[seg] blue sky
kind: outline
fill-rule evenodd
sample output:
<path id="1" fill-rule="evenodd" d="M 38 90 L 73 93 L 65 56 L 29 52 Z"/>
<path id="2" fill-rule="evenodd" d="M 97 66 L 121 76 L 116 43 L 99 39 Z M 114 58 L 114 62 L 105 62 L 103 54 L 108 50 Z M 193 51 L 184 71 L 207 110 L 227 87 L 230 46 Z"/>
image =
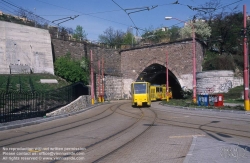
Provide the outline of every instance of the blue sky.
<path id="1" fill-rule="evenodd" d="M 62 26 L 75 29 L 76 25 L 81 25 L 87 34 L 88 41 L 97 41 L 99 35 L 103 33 L 108 27 L 112 27 L 116 30 L 121 30 L 126 32 L 129 27 L 134 27 L 135 26 L 141 29 L 156 28 L 163 26 L 170 27 L 173 25 L 183 26 L 183 24 L 174 19 L 166 21 L 163 17 L 170 16 L 183 20 L 191 19 L 197 12 L 196 10 L 192 10 L 186 5 L 188 5 L 192 8 L 198 8 L 211 0 L 178 0 L 178 4 L 173 4 L 177 0 L 105 0 L 0 0 L 0 10 L 4 12 L 10 13 L 17 9 L 16 7 L 9 5 L 12 4 L 18 6 L 33 12 L 38 15 L 50 21 L 77 15 L 80 15 L 75 19 L 61 24 Z M 224 11 L 230 11 L 237 7 L 236 11 L 242 12 L 244 3 L 246 6 L 248 15 L 250 15 L 250 0 L 220 0 L 221 8 L 215 11 L 217 13 L 221 12 L 224 6 Z M 142 7 L 147 7 L 151 10 L 146 10 L 129 14 L 127 13 L 147 9 Z M 140 30 L 137 32 L 139 36 L 144 32 Z M 126 13 L 123 9 L 131 9 L 134 8 L 138 8 L 134 10 L 126 10 Z M 136 31 L 134 28 L 133 32 L 136 36 Z"/>

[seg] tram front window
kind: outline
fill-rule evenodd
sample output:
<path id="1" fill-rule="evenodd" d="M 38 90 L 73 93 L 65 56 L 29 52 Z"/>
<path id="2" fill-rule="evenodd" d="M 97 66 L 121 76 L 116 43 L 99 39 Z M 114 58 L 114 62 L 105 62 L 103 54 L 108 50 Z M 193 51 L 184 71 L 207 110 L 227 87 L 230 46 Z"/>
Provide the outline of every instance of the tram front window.
<path id="1" fill-rule="evenodd" d="M 142 83 L 144 84 L 138 84 L 140 83 L 134 85 L 134 93 L 137 94 L 145 94 L 146 92 L 146 84 Z"/>

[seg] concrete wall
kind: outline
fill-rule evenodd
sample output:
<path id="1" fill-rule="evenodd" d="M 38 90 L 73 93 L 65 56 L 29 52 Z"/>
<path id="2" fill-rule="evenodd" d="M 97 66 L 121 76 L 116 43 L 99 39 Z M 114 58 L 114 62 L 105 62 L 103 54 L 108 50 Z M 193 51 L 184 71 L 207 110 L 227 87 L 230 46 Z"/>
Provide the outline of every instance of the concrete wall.
<path id="1" fill-rule="evenodd" d="M 224 70 L 220 71 L 218 70 L 214 70 L 216 71 L 206 71 L 197 73 L 197 94 L 208 94 L 225 93 L 229 91 L 232 88 L 243 85 L 243 77 L 234 77 L 234 72 L 232 71 L 228 71 Z"/>
<path id="2" fill-rule="evenodd" d="M 50 33 L 46 30 L 41 29 L 13 23 L 8 22 L 0 21 L 0 59 L 1 57 L 0 64 L 0 74 L 10 74 L 10 64 L 16 65 L 14 64 L 28 65 L 34 73 L 47 73 L 54 74 L 53 60 L 52 56 L 51 45 Z"/>

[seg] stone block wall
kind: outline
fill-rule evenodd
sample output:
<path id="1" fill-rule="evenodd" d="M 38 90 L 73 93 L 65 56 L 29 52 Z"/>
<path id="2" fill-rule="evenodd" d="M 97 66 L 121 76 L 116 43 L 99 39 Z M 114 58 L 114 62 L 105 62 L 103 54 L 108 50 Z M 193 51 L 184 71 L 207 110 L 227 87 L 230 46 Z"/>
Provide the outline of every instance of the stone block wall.
<path id="1" fill-rule="evenodd" d="M 114 76 L 113 76 L 107 75 L 109 76 L 105 76 L 105 88 L 106 96 L 108 100 L 115 100 L 124 98 L 124 95 L 122 89 L 123 84 L 122 81 L 122 77 Z"/>
<path id="2" fill-rule="evenodd" d="M 105 101 L 115 100 L 120 99 L 126 98 L 128 96 L 124 94 L 123 95 L 122 85 L 123 87 L 122 77 L 116 76 L 106 75 L 104 78 L 104 95 Z M 96 102 L 99 96 L 99 87 L 98 80 L 99 82 L 98 75 L 96 77 L 96 88 L 95 93 L 96 91 L 96 98 L 95 96 Z M 100 88 L 100 95 L 102 95 L 102 85 Z"/>
<path id="3" fill-rule="evenodd" d="M 85 95 L 78 97 L 76 100 L 65 106 L 61 108 L 50 113 L 47 113 L 46 116 L 55 116 L 57 115 L 71 113 L 76 112 L 81 110 L 85 110 L 87 106 L 90 106 L 91 104 L 91 96 Z"/>
<path id="4" fill-rule="evenodd" d="M 90 54 L 92 50 L 94 72 L 97 73 L 99 72 L 98 61 L 102 60 L 103 57 L 104 61 L 104 73 L 108 75 L 122 76 L 121 75 L 120 66 L 121 60 L 120 55 L 118 50 L 114 49 L 108 49 L 95 45 L 84 42 L 71 41 L 67 41 L 56 39 L 52 39 L 52 46 L 53 50 L 54 60 L 58 57 L 63 56 L 70 52 L 72 57 L 79 60 L 83 57 L 85 57 L 89 59 L 90 62 Z"/>

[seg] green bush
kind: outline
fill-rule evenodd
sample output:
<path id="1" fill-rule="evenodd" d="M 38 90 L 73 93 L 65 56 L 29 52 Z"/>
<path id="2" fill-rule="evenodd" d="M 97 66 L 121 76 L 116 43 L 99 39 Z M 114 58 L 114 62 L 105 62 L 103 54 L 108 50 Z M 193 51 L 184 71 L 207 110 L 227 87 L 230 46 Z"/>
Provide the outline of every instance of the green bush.
<path id="1" fill-rule="evenodd" d="M 232 57 L 231 56 L 219 55 L 220 56 L 216 56 L 205 61 L 203 65 L 203 71 L 210 70 L 235 70 L 234 61 Z"/>
<path id="2" fill-rule="evenodd" d="M 63 56 L 56 59 L 54 66 L 56 75 L 61 77 L 68 81 L 73 83 L 76 82 L 81 81 L 85 84 L 89 83 L 88 82 L 89 76 L 88 66 L 82 67 L 81 64 L 83 62 L 87 63 L 87 60 L 84 58 L 81 59 L 83 60 L 75 60 L 71 58 L 70 57 L 70 53 L 69 53 L 65 56 Z"/>
<path id="3" fill-rule="evenodd" d="M 243 70 L 243 66 L 244 64 L 243 60 L 243 56 L 235 55 L 220 55 L 216 53 L 211 52 L 207 52 L 206 54 L 206 58 L 205 56 L 203 66 L 203 71 L 212 70 L 231 70 L 235 71 L 237 68 L 241 71 Z"/>
<path id="4" fill-rule="evenodd" d="M 244 90 L 243 86 L 237 86 L 237 87 L 231 89 L 228 91 L 230 92 L 224 93 L 224 98 L 225 100 L 234 99 L 240 99 L 242 95 L 242 93 Z"/>

